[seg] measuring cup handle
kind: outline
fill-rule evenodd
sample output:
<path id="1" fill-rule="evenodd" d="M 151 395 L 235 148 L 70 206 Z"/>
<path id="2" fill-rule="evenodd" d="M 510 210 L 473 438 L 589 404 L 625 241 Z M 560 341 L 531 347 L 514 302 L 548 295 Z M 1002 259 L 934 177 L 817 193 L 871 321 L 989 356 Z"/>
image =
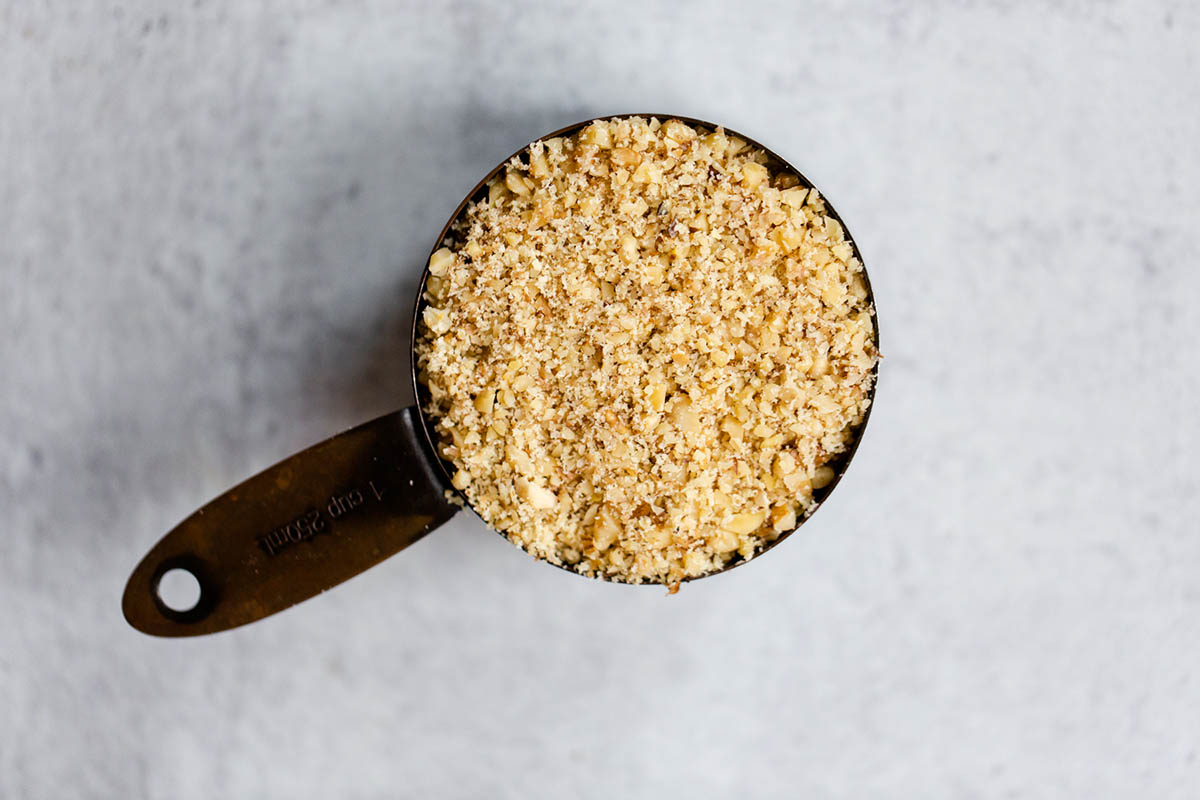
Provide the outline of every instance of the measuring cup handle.
<path id="1" fill-rule="evenodd" d="M 452 517 L 461 507 L 452 504 L 422 430 L 417 408 L 409 407 L 366 423 L 306 449 L 257 474 L 203 506 L 164 536 L 138 564 L 127 583 L 121 605 L 126 619 L 135 629 L 156 636 L 194 636 L 233 628 L 272 615 L 332 587 L 404 549 Z M 192 574 L 200 586 L 199 601 L 189 609 L 169 608 L 158 593 L 163 575 L 178 568 Z"/>

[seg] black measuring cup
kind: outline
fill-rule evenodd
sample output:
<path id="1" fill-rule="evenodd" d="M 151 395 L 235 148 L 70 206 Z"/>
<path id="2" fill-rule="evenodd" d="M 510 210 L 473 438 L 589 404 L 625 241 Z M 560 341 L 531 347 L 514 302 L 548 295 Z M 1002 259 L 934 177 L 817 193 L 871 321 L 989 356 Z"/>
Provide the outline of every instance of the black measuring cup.
<path id="1" fill-rule="evenodd" d="M 160 636 L 190 636 L 217 632 L 256 621 L 314 596 L 388 558 L 428 534 L 459 512 L 467 501 L 449 485 L 455 467 L 437 456 L 437 438 L 427 415 L 428 391 L 417 379 L 415 350 L 429 259 L 417 290 L 410 343 L 412 378 L 417 404 L 365 423 L 289 457 L 222 494 L 186 518 L 155 545 L 130 574 L 121 604 L 128 623 L 144 633 Z M 188 609 L 171 608 L 159 594 L 162 576 L 177 569 L 192 574 L 199 586 L 199 599 Z M 527 153 L 528 145 L 493 168 L 463 199 L 435 239 L 430 253 L 439 248 L 464 209 L 487 194 L 489 182 L 515 157 Z M 867 410 L 847 449 L 829 464 L 835 473 L 832 482 L 813 493 L 818 507 L 840 481 L 857 448 L 874 403 L 874 380 Z M 624 114 L 586 120 L 546 134 L 542 139 L 570 135 L 597 121 L 637 116 L 679 120 L 706 132 L 719 127 L 709 122 L 675 115 Z M 791 172 L 805 188 L 815 188 L 800 172 L 764 145 L 728 128 L 723 130 L 768 154 L 770 170 Z M 840 222 L 856 257 L 863 260 L 847 226 L 826 199 L 826 213 Z M 798 519 L 796 527 L 766 544 L 756 557 L 780 544 L 812 515 Z M 868 304 L 874 313 L 874 297 L 864 268 Z M 714 575 L 746 562 L 738 555 Z M 872 312 L 876 347 L 878 343 L 878 322 Z"/>

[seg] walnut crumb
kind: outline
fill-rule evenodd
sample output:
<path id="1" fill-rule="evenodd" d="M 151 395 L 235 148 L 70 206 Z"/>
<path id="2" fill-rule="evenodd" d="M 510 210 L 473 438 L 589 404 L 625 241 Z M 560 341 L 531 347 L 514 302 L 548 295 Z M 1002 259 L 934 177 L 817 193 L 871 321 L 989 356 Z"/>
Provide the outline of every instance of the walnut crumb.
<path id="1" fill-rule="evenodd" d="M 681 580 L 717 571 L 736 558 L 749 558 L 815 509 L 812 493 L 834 479 L 828 461 L 846 449 L 867 408 L 877 354 L 862 267 L 820 196 L 789 173 L 772 174 L 766 155 L 722 131 L 697 130 L 677 120 L 629 118 L 594 123 L 573 136 L 534 143 L 489 185 L 486 199 L 468 206 L 448 240 L 431 258 L 417 352 L 419 376 L 430 392 L 426 409 L 435 421 L 442 456 L 455 465 L 454 482 L 485 522 L 537 557 L 589 574 L 629 582 L 661 582 L 674 594 Z"/>

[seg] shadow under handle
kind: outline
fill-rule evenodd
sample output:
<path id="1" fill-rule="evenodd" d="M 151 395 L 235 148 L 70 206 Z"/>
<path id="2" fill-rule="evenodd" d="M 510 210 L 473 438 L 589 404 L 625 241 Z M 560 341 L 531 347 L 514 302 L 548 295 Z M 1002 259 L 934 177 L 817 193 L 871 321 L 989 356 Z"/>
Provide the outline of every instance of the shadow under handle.
<path id="1" fill-rule="evenodd" d="M 208 634 L 244 625 L 278 612 L 327 590 L 402 550 L 452 517 L 460 508 L 446 500 L 445 487 L 422 432 L 417 408 L 409 407 L 360 425 L 304 450 L 263 471 L 203 506 L 164 536 L 139 563 L 128 580 L 122 600 L 123 615 L 132 627 L 150 635 L 172 637 Z M 201 594 L 195 607 L 182 611 L 169 608 L 159 596 L 158 584 L 165 572 L 180 568 L 195 575 Z"/>

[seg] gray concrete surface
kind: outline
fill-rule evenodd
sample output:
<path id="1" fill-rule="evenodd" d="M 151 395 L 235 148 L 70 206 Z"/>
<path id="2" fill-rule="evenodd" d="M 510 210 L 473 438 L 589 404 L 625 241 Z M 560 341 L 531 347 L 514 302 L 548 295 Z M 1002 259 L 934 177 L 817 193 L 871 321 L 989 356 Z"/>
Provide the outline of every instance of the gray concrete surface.
<path id="1" fill-rule="evenodd" d="M 1200 13 L 1194 3 L 938 2 L 859 4 L 605 2 L 571 10 L 533 3 L 193 2 L 9 2 L 0 5 L 0 798 L 791 797 L 840 798 L 1195 798 L 1200 780 L 1200 489 L 1196 467 L 1200 188 Z M 206 499 L 286 453 L 409 401 L 405 380 L 409 295 L 433 234 L 468 187 L 503 155 L 549 129 L 591 115 L 649 108 L 714 119 L 757 136 L 793 160 L 834 200 L 862 246 L 876 289 L 886 354 L 873 424 L 850 475 L 811 526 L 765 559 L 676 595 L 595 583 L 537 564 L 467 517 L 332 593 L 245 629 L 195 641 L 154 641 L 125 626 L 117 602 L 128 570 L 163 532 Z"/>

